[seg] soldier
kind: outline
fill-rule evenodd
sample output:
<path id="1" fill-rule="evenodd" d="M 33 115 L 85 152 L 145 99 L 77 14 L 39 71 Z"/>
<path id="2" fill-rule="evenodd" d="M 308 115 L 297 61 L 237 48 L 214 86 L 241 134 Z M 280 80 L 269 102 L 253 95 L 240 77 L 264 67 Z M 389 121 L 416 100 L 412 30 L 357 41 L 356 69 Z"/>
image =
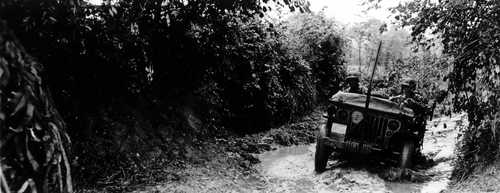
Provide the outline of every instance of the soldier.
<path id="1" fill-rule="evenodd" d="M 406 78 L 401 84 L 401 86 L 402 94 L 390 98 L 391 101 L 397 102 L 413 110 L 415 114 L 420 114 L 424 116 L 428 114 L 429 108 L 427 107 L 427 103 L 428 101 L 420 95 L 421 94 L 416 93 L 416 81 L 412 79 Z"/>
<path id="2" fill-rule="evenodd" d="M 405 79 L 401 85 L 402 94 L 394 97 L 391 97 L 390 100 L 396 102 L 413 110 L 415 117 L 416 126 L 420 129 L 418 135 L 419 139 L 423 139 L 425 132 L 425 120 L 426 116 L 430 114 L 430 108 L 427 107 L 427 100 L 420 95 L 421 94 L 416 93 L 416 81 L 412 79 Z M 421 140 L 420 141 L 421 144 Z"/>
<path id="3" fill-rule="evenodd" d="M 347 85 L 347 89 L 345 90 L 346 92 L 362 94 L 364 93 L 364 89 L 361 88 L 359 83 L 360 79 L 360 74 L 358 73 L 349 73 L 346 79 Z"/>

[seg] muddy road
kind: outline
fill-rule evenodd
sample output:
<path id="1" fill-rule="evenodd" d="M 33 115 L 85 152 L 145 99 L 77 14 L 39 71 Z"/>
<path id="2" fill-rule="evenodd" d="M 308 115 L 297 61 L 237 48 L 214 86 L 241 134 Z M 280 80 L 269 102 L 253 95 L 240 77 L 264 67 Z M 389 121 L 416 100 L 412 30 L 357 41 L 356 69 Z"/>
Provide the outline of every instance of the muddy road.
<path id="1" fill-rule="evenodd" d="M 142 187 L 133 192 L 141 193 L 158 192 L 165 193 L 169 192 L 188 193 L 210 192 L 215 193 L 225 192 L 252 193 L 342 193 L 352 192 L 361 193 L 365 192 L 420 193 L 437 193 L 445 190 L 449 182 L 449 178 L 453 169 L 452 164 L 459 126 L 466 124 L 466 116 L 462 114 L 449 117 L 438 118 L 428 122 L 427 130 L 423 146 L 423 154 L 433 161 L 423 165 L 418 165 L 404 174 L 402 179 L 395 178 L 399 170 L 389 163 L 368 157 L 360 157 L 357 162 L 349 161 L 343 161 L 332 155 L 327 166 L 327 171 L 321 174 L 314 174 L 314 160 L 315 144 L 292 146 L 281 146 L 273 148 L 274 150 L 258 154 L 253 154 L 252 159 L 258 159 L 261 163 L 252 164 L 233 158 L 241 157 L 233 152 L 222 150 L 211 157 L 208 162 L 201 164 L 185 167 L 179 172 L 177 179 L 151 186 Z M 199 152 L 205 154 L 208 152 Z"/>
<path id="2" fill-rule="evenodd" d="M 380 169 L 373 171 L 373 164 L 357 164 L 353 165 L 342 163 L 337 159 L 331 158 L 328 164 L 328 170 L 321 174 L 314 174 L 314 160 L 315 144 L 299 146 L 285 147 L 258 155 L 258 158 L 262 161 L 256 167 L 265 182 L 265 186 L 261 188 L 258 192 L 282 193 L 289 192 L 303 193 L 310 192 L 380 192 L 407 193 L 411 192 L 420 193 L 436 193 L 440 192 L 446 188 L 453 168 L 452 163 L 458 130 L 456 127 L 464 123 L 464 115 L 455 115 L 451 117 L 438 118 L 428 123 L 428 129 L 424 141 L 423 154 L 435 161 L 431 165 L 419 168 L 418 166 L 402 179 L 392 179 L 390 176 L 396 172 L 396 168 L 389 166 L 384 167 L 382 162 L 379 165 Z M 370 162 L 369 158 L 359 158 L 362 159 L 368 159 L 360 162 Z"/>

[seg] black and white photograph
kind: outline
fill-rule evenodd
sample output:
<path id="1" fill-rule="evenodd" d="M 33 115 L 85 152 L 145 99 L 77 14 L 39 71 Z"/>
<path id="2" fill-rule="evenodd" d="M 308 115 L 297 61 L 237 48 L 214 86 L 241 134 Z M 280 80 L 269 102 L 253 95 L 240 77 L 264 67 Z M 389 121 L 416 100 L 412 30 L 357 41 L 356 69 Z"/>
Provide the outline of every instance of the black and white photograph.
<path id="1" fill-rule="evenodd" d="M 0 193 L 490 193 L 500 192 L 500 0 L 0 0 Z"/>

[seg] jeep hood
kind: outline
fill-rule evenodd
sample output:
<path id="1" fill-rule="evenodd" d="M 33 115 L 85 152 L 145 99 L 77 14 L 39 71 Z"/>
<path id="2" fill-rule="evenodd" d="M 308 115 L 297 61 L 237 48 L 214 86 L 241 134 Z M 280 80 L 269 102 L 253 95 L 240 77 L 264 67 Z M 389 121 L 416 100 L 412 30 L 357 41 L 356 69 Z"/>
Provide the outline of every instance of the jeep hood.
<path id="1" fill-rule="evenodd" d="M 370 99 L 369 109 L 391 113 L 396 114 L 401 114 L 412 117 L 415 115 L 411 109 L 405 107 L 401 107 L 396 103 L 389 100 L 377 97 L 371 96 Z M 342 103 L 351 105 L 363 108 L 365 107 L 366 99 L 366 95 L 362 94 L 352 93 L 348 93 L 339 91 L 330 98 L 330 101 Z"/>

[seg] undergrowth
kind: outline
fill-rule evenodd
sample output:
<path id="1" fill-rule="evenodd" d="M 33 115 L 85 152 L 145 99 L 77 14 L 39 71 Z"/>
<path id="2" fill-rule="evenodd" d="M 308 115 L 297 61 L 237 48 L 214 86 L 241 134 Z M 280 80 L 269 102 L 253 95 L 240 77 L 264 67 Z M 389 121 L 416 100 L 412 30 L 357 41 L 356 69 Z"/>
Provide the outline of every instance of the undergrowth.
<path id="1" fill-rule="evenodd" d="M 481 121 L 478 125 L 473 124 L 465 125 L 460 128 L 461 134 L 461 139 L 457 145 L 457 151 L 458 155 L 452 176 L 455 180 L 460 181 L 465 179 L 475 172 L 482 170 L 494 163 L 499 157 L 500 137 L 498 134 L 500 131 L 500 124 L 499 119 L 486 119 Z"/>

